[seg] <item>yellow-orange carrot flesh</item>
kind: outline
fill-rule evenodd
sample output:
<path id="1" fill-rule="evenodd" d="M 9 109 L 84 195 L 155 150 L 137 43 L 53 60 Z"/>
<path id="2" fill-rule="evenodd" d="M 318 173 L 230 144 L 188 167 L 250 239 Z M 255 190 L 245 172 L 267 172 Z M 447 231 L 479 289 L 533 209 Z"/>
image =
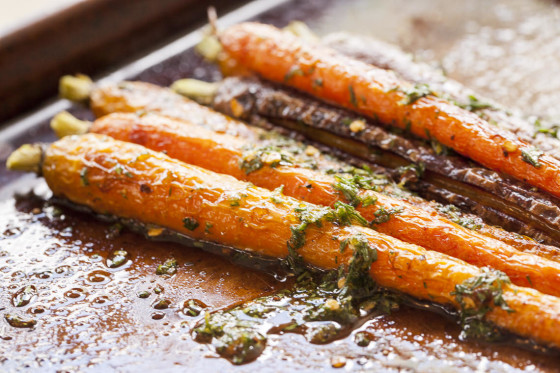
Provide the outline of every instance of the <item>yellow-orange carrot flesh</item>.
<path id="1" fill-rule="evenodd" d="M 140 117 L 133 114 L 116 113 L 98 119 L 91 127 L 91 131 L 108 135 L 120 140 L 134 142 L 155 150 L 164 151 L 171 157 L 217 172 L 227 174 L 270 190 L 282 187 L 285 195 L 323 206 L 333 206 L 336 201 L 346 201 L 345 197 L 336 189 L 337 180 L 332 176 L 296 164 L 281 166 L 270 164 L 248 173 L 240 166 L 252 150 L 257 150 L 252 143 L 242 138 L 216 133 L 186 121 L 179 121 L 157 115 L 147 114 Z M 359 196 L 363 199 L 369 197 L 377 202 L 366 206 L 359 204 L 356 208 L 366 220 L 372 221 L 380 211 L 397 211 L 388 220 L 375 225 L 377 230 L 407 242 L 450 255 L 480 267 L 489 266 L 505 272 L 515 284 L 534 288 L 546 294 L 560 296 L 560 263 L 535 255 L 522 252 L 507 244 L 456 224 L 439 215 L 434 211 L 427 211 L 399 199 L 371 190 L 358 189 Z M 277 160 L 277 153 L 271 152 L 268 156 Z"/>
<path id="2" fill-rule="evenodd" d="M 397 78 L 395 74 L 339 54 L 321 45 L 307 43 L 289 33 L 268 25 L 253 23 L 242 23 L 231 27 L 220 33 L 219 38 L 227 54 L 241 65 L 257 73 L 266 79 L 293 87 L 322 99 L 378 120 L 385 124 L 409 130 L 415 135 L 424 138 L 433 139 L 467 157 L 489 168 L 506 173 L 518 179 L 523 180 L 560 198 L 560 161 L 537 150 L 511 133 L 496 128 L 474 114 L 428 92 L 426 87 L 419 88 Z"/>
<path id="3" fill-rule="evenodd" d="M 123 142 L 102 135 L 88 134 L 80 137 L 67 137 L 47 147 L 43 158 L 42 174 L 55 195 L 89 207 L 99 213 L 112 214 L 166 227 L 199 239 L 210 240 L 241 249 L 274 257 L 284 258 L 288 256 L 287 244 L 291 239 L 293 226 L 301 223 L 296 208 L 321 209 L 315 206 L 283 195 L 279 204 L 274 193 L 226 175 L 219 174 L 175 160 L 159 152 L 155 152 L 139 145 Z M 296 252 L 308 263 L 324 269 L 333 269 L 352 258 L 352 247 L 341 252 L 341 242 L 359 235 L 365 239 L 369 248 L 376 251 L 377 257 L 369 271 L 370 276 L 381 285 L 416 297 L 458 307 L 453 291 L 466 280 L 481 275 L 480 269 L 448 256 L 412 245 L 367 228 L 340 225 L 335 222 L 324 221 L 322 225 L 310 225 L 306 231 L 305 240 Z M 550 346 L 560 347 L 560 298 L 541 294 L 535 290 L 504 284 L 502 288 L 504 299 L 513 312 L 507 312 L 499 308 L 492 308 L 485 317 L 500 327 Z"/>

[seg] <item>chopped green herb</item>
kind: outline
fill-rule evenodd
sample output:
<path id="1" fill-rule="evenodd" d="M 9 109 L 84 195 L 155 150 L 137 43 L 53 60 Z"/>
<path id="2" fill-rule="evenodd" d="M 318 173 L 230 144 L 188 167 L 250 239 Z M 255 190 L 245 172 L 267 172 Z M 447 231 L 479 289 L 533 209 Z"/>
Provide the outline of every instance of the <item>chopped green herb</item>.
<path id="1" fill-rule="evenodd" d="M 271 199 L 275 204 L 281 204 L 285 201 L 279 196 L 283 193 L 284 185 L 281 186 L 273 190 L 272 194 Z"/>
<path id="2" fill-rule="evenodd" d="M 360 233 L 357 234 L 345 239 L 346 242 L 344 246 L 341 243 L 341 251 L 344 251 L 348 247 L 353 249 L 352 257 L 349 262 L 344 278 L 347 291 L 358 291 L 374 287 L 375 285 L 369 274 L 369 271 L 373 262 L 377 261 L 377 250 L 371 246 L 366 236 Z"/>
<path id="3" fill-rule="evenodd" d="M 285 74 L 284 78 L 284 82 L 288 82 L 290 80 L 295 76 L 303 76 L 304 74 L 302 70 L 299 66 L 292 66 L 289 71 Z"/>
<path id="4" fill-rule="evenodd" d="M 367 347 L 371 342 L 374 338 L 371 334 L 367 332 L 362 331 L 357 333 L 356 333 L 354 337 L 354 341 L 358 346 L 363 347 Z"/>
<path id="5" fill-rule="evenodd" d="M 182 311 L 185 315 L 193 317 L 199 316 L 203 310 L 203 309 L 207 308 L 207 305 L 200 301 L 196 299 L 190 299 L 186 301 L 185 301 L 183 305 L 183 309 Z"/>
<path id="6" fill-rule="evenodd" d="M 208 233 L 206 234 L 210 233 L 210 230 L 213 226 L 213 224 L 209 222 L 206 222 L 205 227 L 205 233 Z"/>
<path id="7" fill-rule="evenodd" d="M 542 165 L 539 161 L 540 156 L 544 154 L 544 153 L 535 147 L 529 147 L 527 148 L 523 148 L 521 151 L 522 160 L 527 163 L 535 167 L 535 168 L 539 168 L 543 166 Z"/>
<path id="8" fill-rule="evenodd" d="M 190 230 L 190 231 L 194 231 L 199 225 L 199 223 L 196 219 L 189 217 L 187 217 L 183 219 L 183 223 L 184 227 Z"/>
<path id="9" fill-rule="evenodd" d="M 289 267 L 294 273 L 298 274 L 304 272 L 306 268 L 305 262 L 301 256 L 297 251 L 300 248 L 305 244 L 305 231 L 306 225 L 299 225 L 295 226 L 290 226 L 291 236 L 287 243 L 288 252 L 287 263 Z"/>
<path id="10" fill-rule="evenodd" d="M 117 251 L 112 252 L 111 256 L 107 259 L 107 266 L 110 268 L 117 268 L 121 266 L 128 261 L 128 252 L 124 250 L 115 250 Z"/>
<path id="11" fill-rule="evenodd" d="M 255 149 L 250 149 L 243 153 L 242 159 L 240 163 L 240 168 L 245 171 L 246 174 L 249 174 L 260 169 L 265 166 L 275 167 L 283 165 L 292 165 L 294 162 L 293 156 L 285 151 L 276 146 L 270 145 Z"/>
<path id="12" fill-rule="evenodd" d="M 425 169 L 425 164 L 421 162 L 417 163 L 419 164 L 410 164 L 406 166 L 402 166 L 397 169 L 397 171 L 401 177 L 405 176 L 420 178 L 423 176 Z M 411 171 L 415 175 L 409 175 Z"/>
<path id="13" fill-rule="evenodd" d="M 171 305 L 171 301 L 167 299 L 162 299 L 157 301 L 153 304 L 153 308 L 159 310 L 167 309 Z"/>
<path id="14" fill-rule="evenodd" d="M 4 317 L 10 326 L 18 328 L 31 328 L 35 326 L 37 322 L 35 320 L 29 319 L 28 320 L 24 319 L 19 316 L 11 314 L 5 314 Z"/>
<path id="15" fill-rule="evenodd" d="M 176 259 L 171 258 L 167 260 L 162 264 L 157 267 L 156 272 L 157 275 L 174 275 L 177 271 L 177 264 L 178 266 Z"/>
<path id="16" fill-rule="evenodd" d="M 424 97 L 429 95 L 433 95 L 433 93 L 428 85 L 423 83 L 421 84 L 416 84 L 408 89 L 404 90 L 400 90 L 405 94 L 405 98 L 401 102 L 402 104 L 407 105 L 411 104 Z"/>
<path id="17" fill-rule="evenodd" d="M 331 219 L 338 222 L 343 225 L 349 225 L 353 223 L 359 224 L 366 227 L 368 223 L 366 219 L 362 217 L 360 213 L 352 206 L 344 203 L 340 201 L 336 201 L 334 205 L 333 217 L 329 219 Z"/>
<path id="18" fill-rule="evenodd" d="M 154 293 L 157 294 L 161 294 L 164 290 L 160 285 L 156 285 L 156 286 L 153 290 Z"/>
<path id="19" fill-rule="evenodd" d="M 364 190 L 377 190 L 375 184 L 373 184 L 371 179 L 360 175 L 354 175 L 350 177 L 343 177 L 336 175 L 335 176 L 336 183 L 332 185 L 334 189 L 340 192 L 351 205 L 356 207 L 365 200 L 359 194 Z M 365 198 L 368 205 L 374 204 L 376 201 L 376 197 L 368 195 Z"/>
<path id="20" fill-rule="evenodd" d="M 456 105 L 460 107 L 469 111 L 473 112 L 484 109 L 490 108 L 494 108 L 495 107 L 491 104 L 486 102 L 481 101 L 476 97 L 472 95 L 468 95 L 468 103 L 456 103 Z"/>
<path id="21" fill-rule="evenodd" d="M 354 89 L 352 85 L 350 85 L 348 86 L 350 97 L 350 101 L 354 107 L 357 107 L 358 105 Z"/>
<path id="22" fill-rule="evenodd" d="M 456 206 L 452 205 L 439 205 L 436 209 L 442 214 L 446 216 L 451 221 L 468 229 L 475 230 L 481 229 L 483 225 L 481 224 L 483 223 L 481 219 L 477 217 L 473 216 L 465 216 Z"/>
<path id="23" fill-rule="evenodd" d="M 12 302 L 15 307 L 22 307 L 28 305 L 36 294 L 37 291 L 35 286 L 33 285 L 28 285 L 19 290 L 12 299 Z"/>
<path id="24" fill-rule="evenodd" d="M 404 120 L 405 124 L 405 131 L 406 133 L 410 133 L 411 129 L 412 123 L 409 119 L 406 119 Z"/>
<path id="25" fill-rule="evenodd" d="M 261 354 L 266 345 L 267 336 L 276 333 L 302 333 L 309 342 L 324 344 L 340 338 L 345 327 L 354 325 L 362 319 L 376 313 L 389 312 L 398 307 L 397 298 L 379 287 L 372 281 L 367 270 L 362 273 L 363 279 L 355 283 L 347 280 L 347 272 L 341 267 L 340 271 L 331 271 L 325 274 L 312 273 L 307 271 L 297 276 L 295 288 L 256 299 L 231 309 L 206 314 L 204 320 L 195 327 L 195 340 L 202 343 L 212 343 L 217 353 L 236 364 L 254 360 Z M 355 338 L 362 345 L 366 345 L 372 336 L 368 332 L 363 332 L 363 338 Z M 361 261 L 358 253 L 354 262 L 356 267 Z M 341 280 L 346 284 L 339 287 Z"/>
<path id="26" fill-rule="evenodd" d="M 85 167 L 81 169 L 80 174 L 80 178 L 82 186 L 87 186 L 89 185 L 88 172 L 89 172 L 87 167 Z"/>
<path id="27" fill-rule="evenodd" d="M 343 124 L 346 126 L 349 126 L 355 119 L 347 117 L 346 117 L 342 119 L 341 122 Z"/>
<path id="28" fill-rule="evenodd" d="M 541 121 L 541 120 L 537 118 L 534 123 L 535 131 L 533 137 L 536 137 L 537 133 L 542 133 L 554 138 L 558 138 L 559 131 L 560 127 L 559 125 L 549 125 L 545 127 Z"/>
<path id="29" fill-rule="evenodd" d="M 337 223 L 343 225 L 349 225 L 353 223 L 357 223 L 365 226 L 369 223 L 357 212 L 353 206 L 337 201 L 334 206 L 334 209 L 327 207 L 319 207 L 314 205 L 302 203 L 295 210 L 298 214 L 300 224 L 291 227 L 292 234 L 287 244 L 289 253 L 288 262 L 292 270 L 297 273 L 300 273 L 304 267 L 303 260 L 296 251 L 305 244 L 305 238 L 306 230 L 310 225 L 314 225 L 318 227 L 322 227 L 323 220 Z"/>
<path id="30" fill-rule="evenodd" d="M 375 218 L 371 221 L 369 222 L 370 226 L 374 226 L 380 224 L 385 223 L 389 221 L 393 215 L 397 214 L 403 211 L 403 208 L 399 207 L 397 208 L 385 209 L 384 207 L 380 206 L 374 214 Z"/>
<path id="31" fill-rule="evenodd" d="M 427 138 L 430 143 L 431 147 L 437 155 L 448 155 L 452 154 L 453 151 L 449 148 L 442 144 L 436 139 L 432 137 L 430 131 L 426 128 L 425 131 Z"/>
<path id="32" fill-rule="evenodd" d="M 373 205 L 377 202 L 377 197 L 369 195 L 361 198 L 363 208 Z"/>
<path id="33" fill-rule="evenodd" d="M 322 226 L 322 220 L 327 216 L 332 214 L 332 209 L 325 207 L 320 207 L 303 203 L 294 210 L 298 213 L 298 216 L 301 224 L 292 226 L 291 229 L 292 234 L 287 244 L 290 256 L 288 260 L 289 260 L 293 270 L 297 273 L 301 268 L 302 260 L 296 250 L 300 248 L 305 244 L 305 232 L 308 226 L 314 224 L 319 227 Z"/>
<path id="34" fill-rule="evenodd" d="M 478 338 L 493 339 L 498 336 L 496 328 L 489 324 L 484 319 L 485 315 L 495 307 L 499 307 L 508 312 L 514 312 L 507 304 L 503 297 L 503 286 L 511 283 L 509 277 L 504 273 L 495 269 L 485 268 L 481 268 L 481 275 L 467 279 L 461 284 L 455 286 L 455 291 L 450 294 L 455 295 L 455 299 L 461 308 L 460 313 L 462 330 L 461 337 L 464 338 L 473 337 Z"/>

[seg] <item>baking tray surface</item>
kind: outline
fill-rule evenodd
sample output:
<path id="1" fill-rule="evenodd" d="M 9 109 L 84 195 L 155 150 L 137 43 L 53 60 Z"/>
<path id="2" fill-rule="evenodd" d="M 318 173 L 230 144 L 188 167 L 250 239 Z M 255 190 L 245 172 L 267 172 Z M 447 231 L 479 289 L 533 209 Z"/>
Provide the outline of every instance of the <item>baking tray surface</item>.
<path id="1" fill-rule="evenodd" d="M 300 334 L 270 335 L 266 351 L 253 363 L 237 367 L 218 357 L 209 346 L 194 342 L 189 329 L 201 318 L 187 316 L 181 311 L 185 301 L 195 299 L 204 303 L 210 312 L 285 288 L 291 283 L 271 273 L 244 268 L 218 256 L 175 244 L 150 242 L 130 232 L 114 235 L 112 225 L 49 203 L 49 190 L 39 178 L 6 172 L 4 164 L 9 152 L 25 142 L 53 142 L 54 137 L 48 126 L 49 119 L 60 110 L 69 110 L 80 118 L 92 118 L 85 108 L 54 99 L 50 104 L 0 131 L 0 314 L 15 312 L 38 321 L 34 329 L 14 329 L 2 318 L 0 322 L 0 370 L 11 371 L 27 368 L 37 371 L 120 371 L 155 370 L 178 371 L 312 371 L 337 369 L 382 371 L 417 370 L 515 371 L 519 369 L 555 371 L 560 364 L 560 358 L 498 344 L 462 342 L 458 338 L 459 330 L 453 321 L 425 311 L 405 307 L 391 315 L 375 317 L 358 328 L 376 337 L 368 347 L 359 347 L 354 340 L 354 333 L 344 339 L 325 345 L 311 344 Z M 262 0 L 250 3 L 220 18 L 220 27 L 247 20 L 255 20 L 282 26 L 293 20 L 303 20 L 321 35 L 341 30 L 370 35 L 398 44 L 425 60 L 438 62 L 450 75 L 486 95 L 529 114 L 541 113 L 549 117 L 560 116 L 560 107 L 551 104 L 560 98 L 560 61 L 551 58 L 560 54 L 560 35 L 557 6 L 554 2 L 528 0 L 452 2 L 437 0 L 406 1 Z M 192 47 L 200 40 L 201 30 L 195 30 L 123 68 L 102 77 L 103 82 L 137 79 L 162 85 L 187 77 L 213 81 L 221 78 L 217 69 L 195 54 Z M 14 307 L 12 296 L 28 284 L 37 288 L 37 295 L 27 307 Z M 171 256 L 179 262 L 179 273 L 170 279 L 155 275 L 155 268 Z M 107 268 L 107 259 L 119 248 L 130 254 L 127 265 L 114 269 Z M 153 304 L 168 299 L 171 306 L 157 310 Z M 528 50 L 532 59 L 520 59 Z M 147 291 L 148 298 L 137 297 Z"/>

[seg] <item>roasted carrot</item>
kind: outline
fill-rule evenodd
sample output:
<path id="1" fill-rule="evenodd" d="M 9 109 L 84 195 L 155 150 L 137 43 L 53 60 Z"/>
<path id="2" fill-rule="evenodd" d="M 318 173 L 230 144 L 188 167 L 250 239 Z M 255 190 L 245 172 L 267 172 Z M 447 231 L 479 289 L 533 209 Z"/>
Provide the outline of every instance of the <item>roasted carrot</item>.
<path id="1" fill-rule="evenodd" d="M 243 136 L 251 139 L 258 138 L 262 131 L 256 130 L 248 130 L 246 126 L 235 120 L 225 115 L 217 115 L 210 109 L 174 93 L 170 90 L 147 83 L 139 82 L 129 82 L 125 81 L 117 84 L 108 84 L 104 86 L 92 88 L 90 96 L 90 105 L 92 110 L 97 117 L 114 112 L 156 112 L 168 116 L 187 120 L 217 132 Z"/>
<path id="2" fill-rule="evenodd" d="M 432 211 L 417 207 L 401 199 L 397 199 L 373 190 L 369 190 L 344 178 L 337 180 L 336 176 L 330 175 L 294 164 L 277 165 L 282 158 L 282 151 L 268 146 L 259 148 L 242 138 L 216 133 L 186 121 L 179 121 L 153 114 L 147 114 L 140 117 L 134 114 L 114 113 L 96 120 L 90 128 L 91 132 L 104 134 L 120 140 L 137 143 L 154 150 L 163 151 L 173 158 L 217 172 L 230 175 L 270 190 L 282 187 L 284 194 L 311 203 L 326 206 L 334 206 L 337 201 L 354 202 L 357 210 L 368 221 L 373 221 L 377 230 L 406 242 L 444 253 L 480 267 L 487 266 L 504 271 L 516 285 L 531 287 L 547 294 L 560 296 L 560 263 L 535 255 L 522 252 L 507 244 L 456 224 Z M 258 166 L 249 172 L 246 167 L 247 162 L 257 162 Z M 545 256 L 558 260 L 556 250 L 551 250 Z M 355 192 L 355 201 L 349 201 L 347 196 Z"/>
<path id="3" fill-rule="evenodd" d="M 341 225 L 337 220 L 316 220 L 308 225 L 301 242 L 295 247 L 293 234 L 304 221 L 303 215 L 326 212 L 325 208 L 313 205 L 242 182 L 230 176 L 217 174 L 198 167 L 189 165 L 138 145 L 119 141 L 102 135 L 88 134 L 83 136 L 66 137 L 48 146 L 42 154 L 40 148 L 30 148 L 39 153 L 39 157 L 30 156 L 29 146 L 23 159 L 17 150 L 8 160 L 8 168 L 17 169 L 23 164 L 25 170 L 33 169 L 29 157 L 39 161 L 42 174 L 55 195 L 89 207 L 99 213 L 116 215 L 166 227 L 197 239 L 210 240 L 252 252 L 280 258 L 290 257 L 290 245 L 307 264 L 326 269 L 333 269 L 352 260 L 358 250 L 374 260 L 366 273 L 382 286 L 453 307 L 471 307 L 483 293 L 463 294 L 463 301 L 456 295 L 466 283 L 478 283 L 487 276 L 481 269 L 445 255 L 403 242 L 367 228 Z M 550 346 L 560 346 L 560 298 L 541 294 L 536 290 L 518 287 L 504 281 L 492 281 L 494 291 L 485 318 L 502 328 Z"/>
<path id="4" fill-rule="evenodd" d="M 139 113 L 154 112 L 170 117 L 189 121 L 192 112 L 196 115 L 197 123 L 216 132 L 234 134 L 261 145 L 260 139 L 268 137 L 266 132 L 254 127 L 249 127 L 217 112 L 203 108 L 186 98 L 180 96 L 168 89 L 142 82 L 124 82 L 116 84 L 105 84 L 100 86 L 90 87 L 88 99 L 95 114 L 99 116 L 115 112 L 132 112 Z M 551 259 L 558 258 L 558 249 L 544 245 L 530 239 L 493 227 L 484 224 L 478 232 L 505 242 L 519 250 L 536 254 Z M 79 127 L 84 128 L 82 131 L 70 128 L 70 132 L 77 133 L 85 133 L 88 126 L 71 119 L 71 127 Z M 83 78 L 72 77 L 72 80 L 78 80 L 77 88 L 73 89 L 65 88 L 61 91 L 83 91 Z M 231 113 L 242 109 L 238 103 L 231 102 Z M 427 203 L 415 197 L 412 202 L 417 205 L 422 205 Z M 68 119 L 61 130 L 68 132 L 69 128 Z M 63 95 L 70 99 L 75 99 L 74 95 Z M 431 214 L 434 210 L 428 207 Z M 83 99 L 83 95 L 79 95 L 80 99 Z"/>
<path id="5" fill-rule="evenodd" d="M 427 86 L 415 86 L 399 79 L 393 73 L 336 53 L 332 50 L 319 45 L 306 43 L 293 35 L 268 25 L 253 23 L 242 23 L 228 28 L 219 34 L 219 39 L 228 55 L 241 65 L 257 73 L 266 79 L 293 87 L 319 98 L 360 113 L 388 125 L 402 128 L 421 138 L 432 139 L 489 168 L 506 173 L 518 179 L 523 180 L 556 196 L 560 197 L 560 161 L 539 151 L 528 143 L 521 140 L 511 133 L 494 127 L 476 115 L 432 94 Z"/>
<path id="6" fill-rule="evenodd" d="M 124 112 L 139 113 L 154 112 L 174 118 L 185 119 L 219 133 L 225 133 L 242 136 L 249 139 L 257 139 L 265 133 L 257 128 L 248 129 L 246 125 L 225 115 L 218 114 L 212 110 L 180 95 L 167 88 L 160 87 L 149 83 L 134 81 L 125 81 L 118 83 L 108 83 L 97 86 L 86 75 L 80 75 L 74 76 L 64 76 L 60 79 L 59 90 L 60 96 L 75 102 L 89 101 L 90 107 L 96 117 L 116 112 Z"/>
<path id="7" fill-rule="evenodd" d="M 515 134 L 520 138 L 531 143 L 548 154 L 560 159 L 560 139 L 558 139 L 552 123 L 543 118 L 537 121 L 533 118 L 528 118 L 519 111 L 511 108 L 506 108 L 470 89 L 461 83 L 446 76 L 443 71 L 432 64 L 418 61 L 415 57 L 396 46 L 371 37 L 360 36 L 342 32 L 326 35 L 320 42 L 340 53 L 378 67 L 395 72 L 400 78 L 416 84 L 428 84 L 432 90 L 440 95 L 444 95 L 468 110 L 474 111 L 480 116 L 497 126 Z M 312 32 L 302 24 L 295 24 L 289 29 L 293 33 L 306 37 Z"/>

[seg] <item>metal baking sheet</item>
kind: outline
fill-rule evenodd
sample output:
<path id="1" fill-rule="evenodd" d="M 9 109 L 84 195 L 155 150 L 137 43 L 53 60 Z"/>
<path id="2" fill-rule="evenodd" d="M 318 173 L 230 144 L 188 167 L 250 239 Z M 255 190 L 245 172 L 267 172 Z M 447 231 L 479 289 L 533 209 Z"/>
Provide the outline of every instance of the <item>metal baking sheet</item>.
<path id="1" fill-rule="evenodd" d="M 359 328 L 376 336 L 368 348 L 358 347 L 351 336 L 327 345 L 310 345 L 301 335 L 291 334 L 270 336 L 267 351 L 253 363 L 237 367 L 218 357 L 209 346 L 195 343 L 189 330 L 196 321 L 180 313 L 184 300 L 196 298 L 207 304 L 209 310 L 221 309 L 286 286 L 270 274 L 241 268 L 222 258 L 178 245 L 153 243 L 126 232 L 112 239 L 111 227 L 86 215 L 58 209 L 43 200 L 48 191 L 43 182 L 34 176 L 7 172 L 4 165 L 9 152 L 25 142 L 50 142 L 55 139 L 48 127 L 48 120 L 60 110 L 69 110 L 82 118 L 90 118 L 88 111 L 63 101 L 55 100 L 28 116 L 12 123 L 0 132 L 0 314 L 19 312 L 38 321 L 33 330 L 11 328 L 4 319 L 0 319 L 0 370 L 75 371 L 199 370 L 204 371 L 316 371 L 320 370 L 421 371 L 515 371 L 519 369 L 555 371 L 560 364 L 559 358 L 529 352 L 504 345 L 460 342 L 456 324 L 429 313 L 405 308 L 392 315 L 376 317 Z M 221 27 L 247 20 L 256 20 L 282 26 L 293 20 L 304 20 L 320 34 L 343 30 L 374 36 L 398 44 L 426 60 L 441 64 L 449 74 L 491 97 L 529 113 L 540 113 L 551 117 L 559 114 L 560 108 L 550 104 L 559 98 L 560 60 L 550 57 L 559 55 L 558 6 L 553 2 L 528 0 L 452 2 L 441 0 L 404 1 L 330 0 L 262 0 L 252 2 L 219 18 Z M 177 40 L 102 78 L 106 81 L 138 79 L 166 86 L 178 78 L 219 79 L 219 72 L 195 54 L 192 48 L 200 38 L 200 30 L 194 30 Z M 29 306 L 16 310 L 11 301 L 12 294 L 29 283 L 36 287 L 38 295 Z M 157 265 L 171 256 L 179 261 L 179 274 L 171 279 L 163 279 L 155 275 Z M 124 249 L 130 253 L 130 263 L 118 270 L 107 269 L 106 259 L 115 249 Z M 167 310 L 154 310 L 153 303 L 164 298 L 172 302 Z M 137 298 L 140 291 L 150 291 L 149 299 Z M 533 57 L 519 60 L 528 52 Z"/>

